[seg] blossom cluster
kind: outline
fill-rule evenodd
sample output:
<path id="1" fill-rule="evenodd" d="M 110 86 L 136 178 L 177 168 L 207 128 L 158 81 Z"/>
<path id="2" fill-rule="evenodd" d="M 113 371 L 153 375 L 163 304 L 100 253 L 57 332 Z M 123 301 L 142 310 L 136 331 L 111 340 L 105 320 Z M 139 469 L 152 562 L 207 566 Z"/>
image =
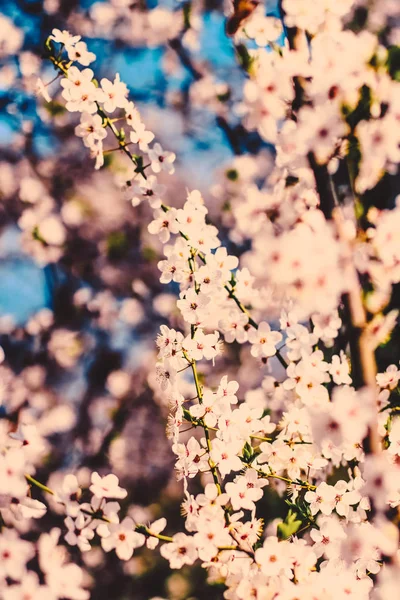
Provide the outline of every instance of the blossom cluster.
<path id="1" fill-rule="evenodd" d="M 396 596 L 399 571 L 399 531 L 394 515 L 400 507 L 400 419 L 398 415 L 400 371 L 396 355 L 378 373 L 375 351 L 389 339 L 398 317 L 393 292 L 400 279 L 400 199 L 379 207 L 368 203 L 363 194 L 396 170 L 399 159 L 398 81 L 390 73 L 389 51 L 374 33 L 352 31 L 353 2 L 283 0 L 282 22 L 257 10 L 235 31 L 235 42 L 253 39 L 258 49 L 249 49 L 243 99 L 235 106 L 245 125 L 276 147 L 275 165 L 246 171 L 245 157 L 237 157 L 214 193 L 229 202 L 228 241 L 212 222 L 211 212 L 200 190 L 191 190 L 177 206 L 166 204 L 164 183 L 175 171 L 176 154 L 163 149 L 146 127 L 121 78 L 96 80 L 90 65 L 96 58 L 79 36 L 55 29 L 45 45 L 60 82 L 66 111 L 80 115 L 74 130 L 101 170 L 107 152 L 118 150 L 129 163 L 130 175 L 123 183 L 123 193 L 135 209 L 143 203 L 152 216 L 146 230 L 163 251 L 158 262 L 159 281 L 175 294 L 173 322 L 161 325 L 157 341 L 157 364 L 147 382 L 168 412 L 167 432 L 175 458 L 175 473 L 183 489 L 184 531 L 163 535 L 169 524 L 163 517 L 146 526 L 131 516 L 124 501 L 129 494 L 116 475 L 90 472 L 83 485 L 72 471 L 53 484 L 36 479 L 48 441 L 19 414 L 17 429 L 6 426 L 1 433 L 0 474 L 1 515 L 7 527 L 0 534 L 0 589 L 7 600 L 27 592 L 33 597 L 87 599 L 81 568 L 68 562 L 59 540 L 85 554 L 99 546 L 106 553 L 114 550 L 120 561 L 129 561 L 139 547 L 159 548 L 172 570 L 201 563 L 211 583 L 223 583 L 226 600 L 272 597 L 276 600 L 352 598 L 381 600 Z M 46 249 L 46 261 L 58 260 L 67 235 L 53 214 L 54 200 L 27 183 L 21 194 L 22 201 L 40 204 L 44 211 L 26 209 L 19 221 L 28 241 Z M 78 335 L 53 332 L 47 347 L 59 365 L 70 369 L 83 351 Z M 107 323 L 130 312 L 81 288 L 75 295 L 75 302 Z M 30 542 L 14 523 L 43 518 L 48 509 L 63 515 L 63 526 Z M 286 507 L 285 517 L 269 520 L 264 507 L 271 496 Z M 107 385 L 123 398 L 131 384 L 117 372 Z M 30 497 L 34 486 L 44 492 L 50 506 Z M 33 332 L 46 328 L 46 314 L 30 324 Z M 236 372 L 225 365 L 236 356 L 242 368 Z M 47 86 L 39 80 L 38 91 L 49 101 Z M 281 47 L 275 43 L 285 33 L 289 42 Z M 37 552 L 39 569 L 32 565 Z"/>

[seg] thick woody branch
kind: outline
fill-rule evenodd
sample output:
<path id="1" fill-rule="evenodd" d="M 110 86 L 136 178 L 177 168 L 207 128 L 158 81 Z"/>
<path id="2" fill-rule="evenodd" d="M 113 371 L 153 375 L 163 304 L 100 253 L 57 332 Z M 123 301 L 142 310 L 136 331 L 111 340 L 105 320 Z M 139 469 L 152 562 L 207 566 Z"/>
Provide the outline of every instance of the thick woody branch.
<path id="1" fill-rule="evenodd" d="M 367 317 L 362 298 L 363 293 L 356 268 L 354 264 L 350 243 L 345 233 L 342 213 L 340 207 L 336 204 L 334 187 L 326 164 L 320 165 L 311 151 L 307 157 L 314 176 L 317 191 L 320 201 L 320 208 L 327 220 L 334 223 L 338 239 L 346 250 L 344 268 L 344 275 L 349 284 L 348 292 L 342 296 L 342 300 L 347 318 L 347 326 L 353 381 L 356 389 L 365 388 L 369 391 L 369 401 L 373 404 L 376 411 L 376 418 L 369 428 L 369 432 L 364 444 L 365 452 L 377 454 L 382 450 L 377 421 L 378 411 L 377 406 L 376 365 L 374 347 L 369 337 L 367 327 Z M 294 50 L 302 50 L 305 38 L 304 33 L 295 28 L 286 28 L 290 48 Z M 304 98 L 304 88 L 300 78 L 294 80 L 295 96 L 293 110 L 297 112 Z M 281 18 L 284 22 L 284 13 Z"/>

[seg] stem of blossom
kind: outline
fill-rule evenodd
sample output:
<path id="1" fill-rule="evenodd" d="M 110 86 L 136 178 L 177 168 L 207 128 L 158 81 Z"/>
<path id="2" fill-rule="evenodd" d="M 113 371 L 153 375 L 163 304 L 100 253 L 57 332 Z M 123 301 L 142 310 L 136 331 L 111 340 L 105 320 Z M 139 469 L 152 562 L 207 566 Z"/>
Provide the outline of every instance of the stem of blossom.
<path id="1" fill-rule="evenodd" d="M 189 369 L 191 365 L 189 363 L 188 365 L 177 371 L 177 373 L 180 373 L 188 369 L 188 367 Z"/>
<path id="2" fill-rule="evenodd" d="M 249 323 L 253 328 L 258 329 L 258 325 L 256 321 L 252 318 L 249 312 L 235 294 L 233 288 L 231 290 L 228 285 L 228 284 L 224 286 L 225 290 L 229 293 L 229 297 L 233 299 L 237 305 L 240 310 L 248 317 Z M 277 348 L 276 352 L 276 356 L 281 364 L 285 369 L 289 366 Z"/>
<path id="3" fill-rule="evenodd" d="M 258 325 L 256 321 L 252 318 L 250 313 L 243 304 L 238 298 L 234 292 L 234 284 L 235 286 L 234 276 L 232 275 L 234 283 L 231 283 L 231 287 L 230 289 L 227 283 L 224 288 L 228 293 L 230 298 L 234 300 L 238 307 L 248 318 L 248 322 L 253 328 L 258 329 Z M 193 248 L 191 248 L 192 256 L 188 260 L 190 269 L 193 274 L 194 272 L 194 265 L 195 267 L 194 259 L 195 255 L 198 255 L 205 265 L 206 261 L 204 255 Z M 281 364 L 285 369 L 289 366 L 280 352 L 280 349 L 276 349 L 276 356 Z M 164 212 L 169 212 L 167 211 L 171 208 L 163 203 L 161 207 Z M 179 233 L 186 241 L 189 241 L 189 237 L 182 232 L 180 230 Z M 199 289 L 195 282 L 195 289 L 198 293 Z"/>
<path id="4" fill-rule="evenodd" d="M 160 541 L 164 541 L 169 543 L 173 542 L 173 538 L 171 537 L 156 533 L 152 531 L 144 525 L 140 524 L 139 524 L 135 527 L 135 531 L 144 535 L 148 537 L 153 537 L 159 539 Z"/>
<path id="5" fill-rule="evenodd" d="M 273 439 L 269 437 L 270 438 L 254 435 L 251 434 L 249 437 L 252 439 L 258 440 L 261 441 L 270 441 Z"/>
<path id="6" fill-rule="evenodd" d="M 153 532 L 144 525 L 137 525 L 134 530 L 148 536 L 155 537 L 160 540 L 167 542 L 173 542 L 173 538 L 171 537 L 159 534 Z M 49 494 L 55 495 L 55 492 L 29 475 L 25 473 L 25 477 L 28 482 Z M 99 513 L 89 511 L 81 508 L 80 512 L 95 519 L 103 521 L 107 523 L 111 523 L 110 520 Z"/>
<path id="7" fill-rule="evenodd" d="M 138 161 L 130 151 L 127 147 L 129 145 L 121 139 L 121 134 L 115 126 L 111 118 L 107 115 L 105 111 L 98 106 L 98 113 L 104 120 L 106 124 L 112 131 L 119 145 L 119 147 L 129 158 L 135 165 L 141 174 L 146 180 L 146 174 L 145 176 L 144 168 L 139 165 Z"/>
<path id="8" fill-rule="evenodd" d="M 184 418 L 191 423 L 196 427 L 198 426 L 207 427 L 208 430 L 213 431 L 219 431 L 219 429 L 215 427 L 207 426 L 205 426 L 203 421 L 201 420 L 203 419 L 197 419 L 191 416 L 189 411 L 185 410 L 184 411 Z M 254 439 L 262 441 L 272 441 L 273 438 L 269 437 L 264 437 L 256 435 L 250 434 L 250 439 Z M 197 396 L 193 399 L 188 399 L 190 400 L 194 400 L 198 398 Z M 301 443 L 303 442 L 299 442 L 297 443 Z"/>
<path id="9" fill-rule="evenodd" d="M 310 522 L 305 525 L 305 526 L 300 529 L 296 531 L 294 535 L 296 535 L 296 536 L 300 533 L 306 530 L 314 524 L 311 522 Z"/>
<path id="10" fill-rule="evenodd" d="M 112 522 L 101 514 L 100 515 L 101 511 L 95 512 L 91 512 L 81 508 L 80 511 L 82 513 L 88 516 L 90 516 L 94 519 L 103 521 L 107 523 L 111 523 Z"/>
<path id="11" fill-rule="evenodd" d="M 120 146 L 110 149 L 105 150 L 104 149 L 103 154 L 109 154 L 109 153 L 117 151 L 122 149 L 121 145 L 118 145 Z M 126 146 L 133 145 L 134 145 L 133 142 L 128 142 L 123 144 Z"/>
<path id="12" fill-rule="evenodd" d="M 116 119 L 112 119 L 108 116 L 104 110 L 99 107 L 97 103 L 97 113 L 101 116 L 105 123 L 110 129 L 113 133 L 118 143 L 118 149 L 121 149 L 129 158 L 135 165 L 138 170 L 137 172 L 142 174 L 142 175 L 146 180 L 145 170 L 149 165 L 144 166 L 140 165 L 138 161 L 135 157 L 129 150 L 127 147 L 128 143 L 127 143 L 121 139 L 121 135 L 117 128 L 115 127 L 114 123 Z M 58 59 L 50 55 L 50 60 L 54 65 L 57 68 L 66 76 L 68 76 L 68 67 L 71 63 L 66 66 Z"/>
<path id="13" fill-rule="evenodd" d="M 58 79 L 61 75 L 59 72 L 54 78 L 45 84 L 45 87 L 48 87 Z"/>
<path id="14" fill-rule="evenodd" d="M 210 456 L 211 450 L 211 442 L 208 428 L 204 423 L 203 425 L 207 447 L 207 451 L 209 455 L 209 464 L 215 485 L 217 486 L 218 495 L 222 495 L 221 483 L 220 485 L 217 469 L 215 464 Z M 192 371 L 196 389 L 198 399 L 200 404 L 202 404 L 202 392 L 198 376 L 196 362 L 193 360 L 191 364 Z"/>
<path id="15" fill-rule="evenodd" d="M 43 491 L 52 495 L 55 495 L 55 492 L 31 476 L 25 473 L 25 477 L 28 482 L 37 487 Z"/>
<path id="16" fill-rule="evenodd" d="M 315 490 L 316 486 L 311 484 L 308 482 L 297 482 L 288 478 L 278 475 L 274 473 L 265 473 L 265 472 L 261 470 L 257 470 L 257 473 L 262 476 L 261 477 L 265 478 L 269 478 L 271 477 L 285 482 L 291 485 L 293 485 L 309 490 Z"/>

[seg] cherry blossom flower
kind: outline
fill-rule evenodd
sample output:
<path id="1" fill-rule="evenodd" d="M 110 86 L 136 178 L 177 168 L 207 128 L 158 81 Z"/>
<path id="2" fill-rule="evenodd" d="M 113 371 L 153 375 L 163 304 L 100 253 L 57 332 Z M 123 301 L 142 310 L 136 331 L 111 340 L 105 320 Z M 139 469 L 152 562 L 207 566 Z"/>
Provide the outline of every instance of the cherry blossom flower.
<path id="1" fill-rule="evenodd" d="M 326 516 L 331 514 L 335 507 L 336 499 L 335 487 L 329 485 L 325 482 L 321 482 L 317 487 L 315 491 L 310 490 L 306 492 L 305 497 L 306 501 L 310 504 L 311 515 L 316 515 L 319 511 Z"/>
<path id="2" fill-rule="evenodd" d="M 400 379 L 400 371 L 397 366 L 393 364 L 389 365 L 384 373 L 377 373 L 376 378 L 377 384 L 382 388 L 387 388 L 391 390 L 395 389 Z"/>
<path id="3" fill-rule="evenodd" d="M 184 565 L 190 565 L 194 563 L 198 555 L 196 545 L 193 538 L 183 533 L 178 533 L 173 536 L 173 542 L 164 544 L 161 547 L 160 551 L 162 556 L 169 561 L 170 567 L 173 569 L 179 569 Z"/>
<path id="4" fill-rule="evenodd" d="M 349 374 L 349 364 L 347 359 L 343 353 L 340 355 L 342 356 L 334 355 L 331 360 L 331 364 L 329 368 L 330 373 L 334 382 L 338 385 L 343 384 L 351 384 L 352 382 L 351 378 Z"/>
<path id="5" fill-rule="evenodd" d="M 97 100 L 103 104 L 105 110 L 110 113 L 114 112 L 116 108 L 123 108 L 126 106 L 128 90 L 126 84 L 120 80 L 120 75 L 117 73 L 113 82 L 111 82 L 107 79 L 103 78 L 100 83 L 102 88 L 98 91 Z"/>
<path id="6" fill-rule="evenodd" d="M 251 354 L 255 357 L 270 357 L 276 354 L 276 346 L 282 339 L 282 334 L 276 331 L 272 331 L 268 323 L 262 321 L 257 330 L 253 329 L 249 331 L 248 336 L 249 340 L 252 345 L 251 350 Z"/>
<path id="7" fill-rule="evenodd" d="M 335 498 L 336 504 L 335 509 L 337 513 L 341 516 L 348 517 L 349 511 L 351 506 L 360 502 L 361 496 L 357 490 L 353 490 L 349 491 L 347 483 L 343 480 L 339 480 L 334 487 L 337 492 Z"/>
<path id="8" fill-rule="evenodd" d="M 68 44 L 67 48 L 68 56 L 71 61 L 75 61 L 79 63 L 84 66 L 88 66 L 91 63 L 96 59 L 96 55 L 93 53 L 88 51 L 86 43 L 82 41 L 78 41 L 72 45 Z"/>
<path id="9" fill-rule="evenodd" d="M 111 498 L 122 499 L 127 496 L 127 491 L 119 486 L 119 480 L 114 474 L 110 474 L 102 477 L 96 472 L 91 474 L 91 483 L 90 490 L 96 497 L 101 498 Z"/>
<path id="10" fill-rule="evenodd" d="M 148 145 L 154 138 L 154 134 L 150 131 L 146 130 L 144 123 L 139 123 L 135 125 L 134 131 L 130 132 L 130 139 L 132 143 L 139 145 L 140 150 L 144 151 L 148 151 Z"/>
<path id="11" fill-rule="evenodd" d="M 217 331 L 211 334 L 205 334 L 201 329 L 197 329 L 194 337 L 185 339 L 183 344 L 189 355 L 193 360 L 200 361 L 203 357 L 207 360 L 213 360 L 214 362 L 215 357 L 219 355 L 221 351 L 221 343 L 219 340 L 219 332 Z"/>
<path id="12" fill-rule="evenodd" d="M 161 207 L 162 202 L 161 198 L 165 192 L 165 186 L 159 184 L 156 177 L 151 175 L 146 178 L 140 177 L 138 182 L 135 181 L 132 187 L 132 196 L 131 201 L 133 206 L 137 206 L 143 199 L 147 199 L 152 209 L 156 209 Z"/>
<path id="13" fill-rule="evenodd" d="M 196 418 L 200 418 L 203 420 L 207 427 L 212 427 L 216 424 L 218 417 L 217 415 L 220 414 L 221 410 L 218 399 L 211 390 L 205 390 L 203 395 L 202 402 L 191 407 L 190 408 L 190 414 Z"/>
<path id="14" fill-rule="evenodd" d="M 248 334 L 246 328 L 248 323 L 248 319 L 246 315 L 238 310 L 233 309 L 224 318 L 219 321 L 218 326 L 222 330 L 226 342 L 231 343 L 235 341 L 239 343 L 245 343 L 248 339 Z"/>
<path id="15" fill-rule="evenodd" d="M 263 496 L 262 488 L 268 484 L 267 480 L 259 479 L 256 470 L 248 469 L 244 476 L 240 476 L 236 477 L 233 483 L 226 483 L 226 491 L 230 498 L 234 510 L 240 510 L 241 508 L 254 511 L 256 506 L 255 503 Z"/>
<path id="16" fill-rule="evenodd" d="M 75 133 L 78 137 L 82 137 L 85 145 L 90 148 L 95 144 L 95 142 L 103 140 L 106 137 L 107 133 L 103 125 L 101 117 L 97 114 L 94 115 L 86 113 L 81 114 L 81 121 L 79 125 L 75 128 Z"/>
<path id="17" fill-rule="evenodd" d="M 81 36 L 73 36 L 66 30 L 61 31 L 61 30 L 54 28 L 49 38 L 50 39 L 57 43 L 63 44 L 67 49 L 73 46 L 81 40 Z"/>
<path id="18" fill-rule="evenodd" d="M 290 578 L 292 573 L 291 568 L 290 547 L 287 541 L 279 542 L 276 537 L 270 536 L 265 539 L 262 548 L 257 549 L 255 555 L 256 560 L 264 574 L 268 576 L 277 576 L 283 574 Z"/>
<path id="19" fill-rule="evenodd" d="M 23 577 L 20 582 L 3 588 L 4 600 L 17 600 L 21 598 L 28 598 L 31 600 L 51 600 L 54 596 L 48 587 L 40 584 L 38 575 L 32 571 L 28 571 Z"/>
<path id="20" fill-rule="evenodd" d="M 181 312 L 184 319 L 189 323 L 195 325 L 201 325 L 209 313 L 210 297 L 202 293 L 203 292 L 197 293 L 193 288 L 181 293 L 181 299 L 177 301 L 177 305 Z"/>
<path id="21" fill-rule="evenodd" d="M 126 561 L 131 558 L 135 549 L 144 545 L 145 541 L 145 536 L 142 534 L 134 531 L 134 524 L 132 518 L 127 517 L 120 523 L 112 523 L 108 526 L 109 530 L 109 535 L 101 538 L 101 543 L 103 548 L 107 553 L 114 549 L 118 557 L 122 560 Z"/>
<path id="22" fill-rule="evenodd" d="M 240 471 L 242 468 L 242 462 L 237 454 L 241 449 L 237 442 L 225 443 L 216 438 L 213 442 L 212 449 L 210 453 L 211 458 L 217 465 L 222 477 L 224 477 L 232 471 Z"/>
<path id="23" fill-rule="evenodd" d="M 15 448 L 7 451 L 4 455 L 0 455 L 0 493 L 14 497 L 19 498 L 26 496 L 27 487 L 27 483 L 24 475 L 28 467 L 27 464 L 25 454 L 22 448 L 20 449 Z"/>
<path id="24" fill-rule="evenodd" d="M 163 150 L 162 146 L 157 142 L 153 147 L 148 153 L 151 163 L 151 167 L 154 173 L 158 173 L 163 170 L 169 174 L 173 174 L 175 169 L 172 163 L 175 161 L 176 155 L 172 152 L 168 152 Z"/>
<path id="25" fill-rule="evenodd" d="M 160 239 L 163 243 L 167 242 L 170 238 L 170 233 L 178 233 L 179 229 L 178 223 L 176 221 L 176 212 L 174 208 L 165 213 L 162 209 L 156 209 L 154 213 L 154 220 L 149 224 L 148 229 L 151 234 L 158 235 Z"/>
<path id="26" fill-rule="evenodd" d="M 310 537 L 315 543 L 312 548 L 318 558 L 323 555 L 329 559 L 335 559 L 339 558 L 341 549 L 341 542 L 346 538 L 346 534 L 338 519 L 333 516 L 327 517 L 318 517 L 318 529 L 313 529 L 310 532 Z"/>
<path id="27" fill-rule="evenodd" d="M 92 540 L 94 536 L 94 532 L 92 528 L 88 527 L 90 520 L 84 515 L 81 512 L 74 521 L 69 515 L 64 522 L 68 530 L 65 536 L 65 540 L 72 546 L 77 546 L 81 552 L 85 552 L 91 550 L 90 540 Z"/>
<path id="28" fill-rule="evenodd" d="M 79 511 L 79 500 L 82 492 L 77 480 L 76 476 L 72 474 L 69 474 L 64 477 L 61 488 L 57 490 L 55 496 L 56 500 L 61 503 L 64 504 L 67 515 L 72 517 L 76 517 Z"/>
<path id="29" fill-rule="evenodd" d="M 38 97 L 42 96 L 46 102 L 51 102 L 51 98 L 48 90 L 48 86 L 45 84 L 43 82 L 40 78 L 38 78 L 36 83 L 35 92 Z"/>
<path id="30" fill-rule="evenodd" d="M 167 522 L 165 518 L 160 518 L 149 525 L 148 529 L 155 534 L 159 534 L 166 528 Z M 159 538 L 150 536 L 146 540 L 146 546 L 150 549 L 155 549 L 159 543 Z"/>
<path id="31" fill-rule="evenodd" d="M 0 576 L 2 579 L 9 577 L 16 581 L 21 581 L 26 573 L 26 564 L 32 559 L 35 554 L 35 550 L 33 544 L 20 538 L 16 530 L 12 529 L 4 528 L 0 535 Z"/>

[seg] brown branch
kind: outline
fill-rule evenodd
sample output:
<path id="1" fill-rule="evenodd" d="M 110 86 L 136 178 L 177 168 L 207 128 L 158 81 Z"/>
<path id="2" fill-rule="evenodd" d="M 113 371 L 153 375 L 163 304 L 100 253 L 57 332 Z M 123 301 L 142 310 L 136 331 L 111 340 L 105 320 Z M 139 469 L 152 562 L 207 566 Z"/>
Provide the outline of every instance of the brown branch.
<path id="1" fill-rule="evenodd" d="M 328 171 L 326 164 L 320 165 L 316 160 L 314 155 L 311 151 L 308 155 L 309 164 L 314 176 L 316 188 L 320 201 L 320 208 L 327 221 L 332 221 L 335 225 L 337 236 L 343 247 L 347 249 L 343 268 L 346 277 L 350 284 L 348 292 L 341 296 L 347 318 L 347 326 L 353 381 L 356 389 L 366 388 L 369 392 L 376 411 L 376 418 L 374 423 L 370 426 L 367 438 L 363 441 L 365 452 L 377 454 L 381 451 L 381 442 L 378 430 L 378 419 L 375 352 L 374 346 L 368 334 L 367 325 L 367 316 L 363 301 L 363 292 L 352 255 L 352 249 L 344 231 L 344 220 L 341 210 L 336 201 L 334 186 Z M 302 45 L 306 39 L 305 34 L 296 28 L 286 28 L 290 48 L 294 50 L 303 49 Z M 304 82 L 299 78 L 294 78 L 295 95 L 293 113 L 297 111 L 304 102 Z"/>

